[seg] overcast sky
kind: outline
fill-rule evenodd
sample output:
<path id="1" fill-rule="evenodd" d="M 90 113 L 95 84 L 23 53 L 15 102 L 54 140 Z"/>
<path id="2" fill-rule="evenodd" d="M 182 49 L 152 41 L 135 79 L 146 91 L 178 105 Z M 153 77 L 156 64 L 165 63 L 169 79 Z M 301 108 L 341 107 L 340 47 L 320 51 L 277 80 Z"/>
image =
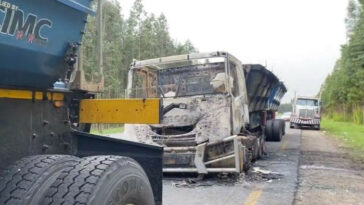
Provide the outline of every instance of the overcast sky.
<path id="1" fill-rule="evenodd" d="M 327 74 L 331 72 L 336 61 L 340 55 L 340 46 L 346 42 L 345 27 L 344 20 L 346 16 L 347 0 L 143 0 L 145 10 L 157 14 L 164 13 L 168 20 L 171 36 L 181 42 L 190 39 L 200 52 L 207 52 L 219 50 L 227 51 L 239 58 L 244 63 L 258 63 L 263 65 L 267 62 L 268 68 L 274 72 L 286 85 L 289 90 L 284 99 L 287 103 L 293 96 L 295 91 L 300 95 L 316 95 Z M 129 12 L 134 0 L 119 0 L 124 10 L 124 14 Z"/>

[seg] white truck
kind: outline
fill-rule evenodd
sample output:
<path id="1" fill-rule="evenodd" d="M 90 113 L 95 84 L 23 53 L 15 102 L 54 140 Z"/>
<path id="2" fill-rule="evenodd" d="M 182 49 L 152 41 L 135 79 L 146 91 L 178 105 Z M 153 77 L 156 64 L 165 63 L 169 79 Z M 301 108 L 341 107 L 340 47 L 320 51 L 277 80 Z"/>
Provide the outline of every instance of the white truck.
<path id="1" fill-rule="evenodd" d="M 321 109 L 320 108 L 320 99 L 318 98 L 312 97 L 296 96 L 292 101 L 292 114 L 290 120 L 290 127 L 293 128 L 307 127 L 311 127 L 314 129 L 320 130 L 321 115 L 320 114 Z"/>

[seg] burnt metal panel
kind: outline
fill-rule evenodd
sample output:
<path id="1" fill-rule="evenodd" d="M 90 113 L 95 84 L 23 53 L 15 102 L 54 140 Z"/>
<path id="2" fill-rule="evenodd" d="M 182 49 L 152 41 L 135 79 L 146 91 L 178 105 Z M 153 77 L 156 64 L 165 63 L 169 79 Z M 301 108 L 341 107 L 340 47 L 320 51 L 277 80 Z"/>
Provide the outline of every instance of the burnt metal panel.
<path id="1" fill-rule="evenodd" d="M 97 155 L 117 155 L 129 157 L 135 159 L 142 167 L 145 171 L 148 177 L 152 187 L 155 199 L 156 204 L 162 204 L 162 180 L 163 176 L 162 172 L 163 164 L 163 147 L 161 147 L 144 144 L 123 140 L 105 137 L 82 132 L 75 131 L 73 134 L 77 137 L 78 144 L 77 145 L 77 151 L 76 155 L 80 157 L 92 156 Z"/>

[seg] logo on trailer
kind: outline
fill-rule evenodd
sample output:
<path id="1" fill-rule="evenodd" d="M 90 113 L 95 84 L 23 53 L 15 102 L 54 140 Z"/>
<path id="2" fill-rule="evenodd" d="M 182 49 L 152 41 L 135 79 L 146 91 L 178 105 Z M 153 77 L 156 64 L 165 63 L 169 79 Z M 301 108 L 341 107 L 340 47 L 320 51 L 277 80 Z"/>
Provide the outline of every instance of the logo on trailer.
<path id="1" fill-rule="evenodd" d="M 52 28 L 52 21 L 48 19 L 43 18 L 39 18 L 34 14 L 30 13 L 26 16 L 23 11 L 16 6 L 6 2 L 0 0 L 0 33 L 16 37 L 19 40 L 26 40 L 30 43 L 35 43 L 44 44 L 48 42 L 48 38 L 42 35 L 43 29 L 48 28 Z M 3 13 L 3 19 L 1 22 L 1 13 Z"/>

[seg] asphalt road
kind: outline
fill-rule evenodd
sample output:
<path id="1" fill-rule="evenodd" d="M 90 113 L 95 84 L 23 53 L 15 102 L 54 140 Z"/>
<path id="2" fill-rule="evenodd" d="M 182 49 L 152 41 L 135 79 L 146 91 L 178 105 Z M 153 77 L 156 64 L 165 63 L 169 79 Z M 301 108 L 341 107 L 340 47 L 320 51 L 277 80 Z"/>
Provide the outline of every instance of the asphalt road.
<path id="1" fill-rule="evenodd" d="M 255 162 L 254 167 L 267 171 L 273 172 L 266 174 L 257 173 L 252 171 L 235 178 L 225 178 L 213 177 L 192 183 L 185 183 L 189 178 L 185 176 L 166 176 L 163 183 L 163 204 L 170 205 L 191 205 L 195 204 L 202 205 L 239 205 L 270 204 L 268 205 L 303 204 L 364 204 L 364 173 L 363 169 L 355 165 L 337 145 L 320 131 L 303 130 L 287 128 L 287 133 L 281 142 L 267 142 L 267 156 L 262 159 Z"/>

